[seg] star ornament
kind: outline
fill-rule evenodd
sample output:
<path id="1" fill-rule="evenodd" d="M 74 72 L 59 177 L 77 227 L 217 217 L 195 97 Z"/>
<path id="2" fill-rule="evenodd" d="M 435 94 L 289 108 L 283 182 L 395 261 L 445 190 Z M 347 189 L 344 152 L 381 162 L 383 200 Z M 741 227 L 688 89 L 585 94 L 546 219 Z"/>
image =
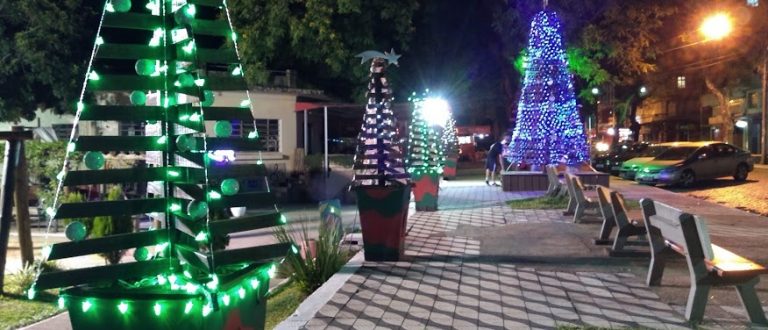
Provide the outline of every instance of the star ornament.
<path id="1" fill-rule="evenodd" d="M 385 57 L 384 58 L 390 63 L 388 64 L 393 64 L 397 66 L 399 66 L 398 62 L 399 58 L 403 55 L 400 55 L 396 54 L 393 48 L 389 51 L 391 52 L 386 52 L 384 53 Z"/>

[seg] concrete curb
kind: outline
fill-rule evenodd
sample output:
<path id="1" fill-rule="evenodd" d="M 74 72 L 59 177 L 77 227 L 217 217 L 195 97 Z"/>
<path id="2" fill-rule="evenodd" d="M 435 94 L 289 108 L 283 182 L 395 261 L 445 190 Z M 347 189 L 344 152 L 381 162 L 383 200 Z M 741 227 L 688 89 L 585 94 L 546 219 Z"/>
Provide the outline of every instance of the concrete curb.
<path id="1" fill-rule="evenodd" d="M 364 254 L 362 249 L 353 257 L 335 274 L 319 288 L 303 301 L 292 315 L 275 327 L 275 330 L 289 330 L 298 329 L 314 318 L 317 313 L 349 279 L 362 265 L 364 260 Z"/>

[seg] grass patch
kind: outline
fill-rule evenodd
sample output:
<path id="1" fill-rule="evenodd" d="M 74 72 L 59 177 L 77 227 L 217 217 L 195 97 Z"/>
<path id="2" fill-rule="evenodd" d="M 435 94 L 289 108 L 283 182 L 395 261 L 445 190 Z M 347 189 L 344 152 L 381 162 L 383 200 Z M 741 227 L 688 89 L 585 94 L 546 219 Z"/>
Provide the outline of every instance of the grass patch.
<path id="1" fill-rule="evenodd" d="M 555 197 L 543 196 L 545 197 L 525 198 L 527 199 L 510 200 L 506 202 L 508 205 L 514 209 L 565 209 L 568 204 L 568 196 L 563 196 Z"/>
<path id="2" fill-rule="evenodd" d="M 291 281 L 272 293 L 267 300 L 267 311 L 265 329 L 273 329 L 281 322 L 291 315 L 307 296 L 307 295 L 303 293 L 299 284 L 295 281 Z"/>
<path id="3" fill-rule="evenodd" d="M 546 196 L 542 197 L 538 197 L 514 200 L 510 200 L 505 203 L 514 209 L 566 209 L 568 204 L 568 196 L 558 196 L 554 197 Z M 628 210 L 640 209 L 640 205 L 638 200 L 625 199 L 625 205 Z"/>
<path id="4" fill-rule="evenodd" d="M 29 300 L 25 297 L 5 296 L 0 296 L 0 329 L 13 329 L 36 322 L 56 314 L 60 312 L 55 303 L 42 301 Z"/>

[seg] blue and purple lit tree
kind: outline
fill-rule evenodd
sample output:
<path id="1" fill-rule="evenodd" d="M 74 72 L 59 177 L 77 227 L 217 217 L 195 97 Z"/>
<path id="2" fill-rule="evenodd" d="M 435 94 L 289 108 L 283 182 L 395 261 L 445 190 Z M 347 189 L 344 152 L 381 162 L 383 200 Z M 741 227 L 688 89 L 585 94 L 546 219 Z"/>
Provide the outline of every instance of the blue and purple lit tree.
<path id="1" fill-rule="evenodd" d="M 510 146 L 510 160 L 516 164 L 522 163 L 539 166 L 562 163 L 572 166 L 589 162 L 589 149 L 583 125 L 580 120 L 574 91 L 572 75 L 568 70 L 568 64 L 562 38 L 560 21 L 555 12 L 546 9 L 538 13 L 532 20 L 528 46 L 528 57 L 524 64 L 525 74 L 523 87 L 518 107 L 516 124 Z"/>

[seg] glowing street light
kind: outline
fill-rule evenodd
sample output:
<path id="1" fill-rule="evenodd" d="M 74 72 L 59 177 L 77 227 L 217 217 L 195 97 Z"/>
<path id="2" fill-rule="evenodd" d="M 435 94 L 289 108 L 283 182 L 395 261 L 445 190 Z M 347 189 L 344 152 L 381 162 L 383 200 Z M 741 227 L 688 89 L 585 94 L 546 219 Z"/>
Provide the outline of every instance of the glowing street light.
<path id="1" fill-rule="evenodd" d="M 594 87 L 591 89 L 591 93 L 594 95 L 598 95 L 600 92 L 600 90 L 596 87 Z"/>
<path id="2" fill-rule="evenodd" d="M 719 12 L 708 17 L 703 21 L 699 29 L 700 33 L 708 40 L 719 40 L 729 35 L 733 29 L 731 18 L 727 13 Z"/>
<path id="3" fill-rule="evenodd" d="M 449 118 L 450 114 L 450 109 L 449 105 L 447 101 L 441 98 L 430 97 L 425 99 L 423 104 L 424 110 L 424 116 L 427 122 L 432 126 L 444 126 Z"/>

